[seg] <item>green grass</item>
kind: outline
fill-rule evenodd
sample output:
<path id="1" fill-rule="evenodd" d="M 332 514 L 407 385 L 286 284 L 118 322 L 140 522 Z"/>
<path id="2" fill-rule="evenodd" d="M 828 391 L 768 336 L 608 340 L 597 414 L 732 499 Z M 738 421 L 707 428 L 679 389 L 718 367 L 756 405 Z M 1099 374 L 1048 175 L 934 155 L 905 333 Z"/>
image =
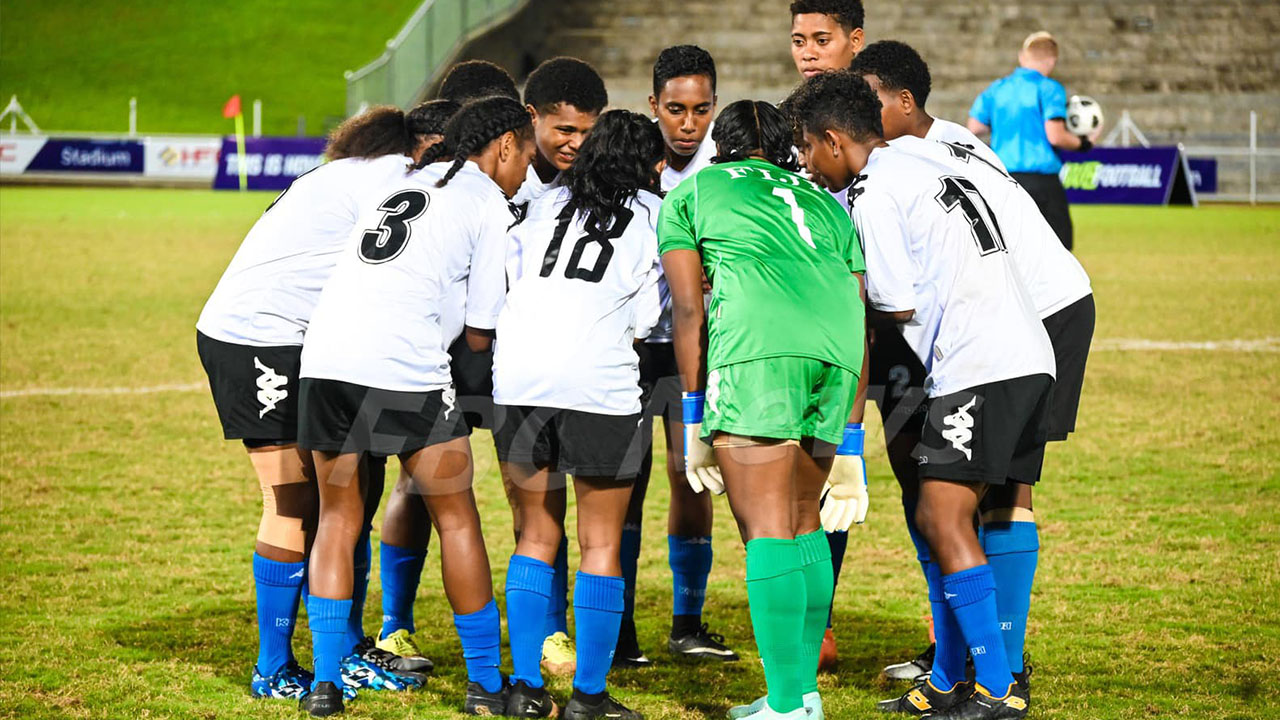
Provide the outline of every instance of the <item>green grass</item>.
<path id="1" fill-rule="evenodd" d="M 1036 663 L 1033 717 L 1076 720 L 1161 718 L 1233 720 L 1280 717 L 1275 663 L 1280 651 L 1280 388 L 1280 353 L 1098 351 L 1092 356 L 1077 436 L 1051 449 L 1037 504 L 1043 545 L 1028 644 Z M 153 394 L 8 397 L 0 400 L 0 716 L 19 718 L 296 718 L 293 703 L 251 701 L 245 692 L 256 641 L 250 557 L 260 501 L 255 479 L 240 447 L 221 440 L 212 403 L 204 390 Z M 142 386 L 203 380 L 194 349 L 193 320 L 236 246 L 270 196 L 151 190 L 37 189 L 0 187 L 0 388 Z M 1198 340 L 1275 337 L 1280 326 L 1280 211 L 1248 208 L 1164 209 L 1076 208 L 1079 255 L 1095 280 L 1099 338 Z M 872 703 L 902 689 L 878 680 L 879 668 L 921 648 L 927 604 L 879 439 L 868 441 L 873 511 L 851 542 L 835 612 L 842 661 L 838 673 L 821 677 L 830 718 L 873 718 Z M 752 646 L 742 579 L 743 556 L 724 502 L 717 501 L 716 565 L 709 593 L 708 618 L 746 657 L 734 666 L 700 667 L 671 663 L 662 642 L 671 598 L 663 535 L 667 491 L 659 480 L 648 501 L 638 606 L 642 645 L 660 665 L 610 677 L 618 694 L 656 719 L 720 717 L 729 704 L 754 698 L 764 683 Z M 366 693 L 350 706 L 350 718 L 451 718 L 465 681 L 433 550 L 418 599 L 419 639 L 439 668 L 424 691 L 402 695 Z M 511 546 L 507 512 L 486 434 L 475 437 L 480 496 L 498 588 Z M 375 628 L 381 595 L 375 571 L 365 626 Z M 308 657 L 305 628 L 295 644 Z"/>
<path id="2" fill-rule="evenodd" d="M 345 116 L 345 70 L 353 70 L 376 58 L 419 3 L 415 0 L 363 0 L 357 4 L 336 0 L 231 0 L 217 3 L 194 0 L 136 0 L 125 2 L 3 0 L 0 4 L 0 103 L 15 93 L 42 130 L 127 132 L 129 97 L 137 97 L 139 133 L 230 133 L 234 125 L 220 116 L 223 104 L 233 93 L 242 95 L 247 123 L 251 120 L 251 101 L 263 100 L 263 134 L 296 135 L 299 115 L 305 117 L 308 134 L 318 135 Z"/>

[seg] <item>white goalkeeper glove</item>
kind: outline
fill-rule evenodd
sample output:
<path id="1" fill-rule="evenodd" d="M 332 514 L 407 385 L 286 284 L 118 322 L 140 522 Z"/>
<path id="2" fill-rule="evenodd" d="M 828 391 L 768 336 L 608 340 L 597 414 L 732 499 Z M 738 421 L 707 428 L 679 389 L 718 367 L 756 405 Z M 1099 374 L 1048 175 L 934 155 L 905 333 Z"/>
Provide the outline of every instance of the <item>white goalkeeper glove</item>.
<path id="1" fill-rule="evenodd" d="M 822 492 L 820 514 L 822 525 L 826 532 L 846 531 L 854 524 L 863 524 L 868 510 L 869 502 L 866 478 L 866 464 L 863 456 L 864 432 L 862 423 L 849 423 L 845 428 L 843 440 L 837 449 L 831 472 Z"/>
<path id="2" fill-rule="evenodd" d="M 683 392 L 682 399 L 684 430 L 684 448 L 685 470 L 687 481 L 696 494 L 708 490 L 717 495 L 723 494 L 725 490 L 720 470 L 714 458 L 713 449 L 701 437 L 701 427 L 704 409 L 704 392 Z"/>

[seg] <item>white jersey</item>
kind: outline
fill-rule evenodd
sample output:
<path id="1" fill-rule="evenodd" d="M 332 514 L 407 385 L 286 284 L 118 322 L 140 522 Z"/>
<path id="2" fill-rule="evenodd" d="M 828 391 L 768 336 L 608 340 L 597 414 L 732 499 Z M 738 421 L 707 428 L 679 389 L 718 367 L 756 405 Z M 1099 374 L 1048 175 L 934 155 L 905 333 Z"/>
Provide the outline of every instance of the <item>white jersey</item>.
<path id="1" fill-rule="evenodd" d="M 992 211 L 970 181 L 951 167 L 891 146 L 874 149 L 855 189 L 852 215 L 865 251 L 869 306 L 884 312 L 914 310 L 914 317 L 900 329 L 928 372 L 924 387 L 931 398 L 989 383 L 1036 374 L 1055 374 L 1055 359 L 1049 338 L 1015 269 Z"/>
<path id="2" fill-rule="evenodd" d="M 1031 298 L 1039 317 L 1044 319 L 1092 293 L 1089 277 L 1075 256 L 1063 246 L 1056 233 L 1044 218 L 1034 200 L 1023 187 L 1000 169 L 982 161 L 985 156 L 954 144 L 945 144 L 912 137 L 895 139 L 893 146 L 949 166 L 972 181 L 993 212 L 1018 273 Z"/>
<path id="3" fill-rule="evenodd" d="M 674 190 L 680 183 L 710 165 L 716 151 L 715 145 L 710 138 L 711 131 L 714 127 L 714 122 L 708 129 L 708 134 L 684 169 L 678 171 L 668 166 L 661 175 L 661 188 L 664 193 Z M 660 273 L 658 287 L 662 310 L 658 323 L 647 338 L 647 342 L 670 343 L 673 339 L 673 332 L 671 294 L 666 279 L 659 266 Z"/>
<path id="4" fill-rule="evenodd" d="M 344 159 L 324 164 L 296 178 L 253 225 L 205 305 L 198 320 L 197 329 L 206 336 L 228 343 L 253 346 L 301 345 L 318 298 L 356 222 L 361 199 L 371 187 L 379 187 L 407 175 L 410 161 L 406 156 L 390 155 L 375 159 Z"/>
<path id="5" fill-rule="evenodd" d="M 638 361 L 633 341 L 646 335 L 659 317 L 657 284 L 659 261 L 656 228 L 662 198 L 642 190 L 604 233 L 582 211 L 567 215 L 568 189 L 560 188 L 533 202 L 524 220 L 509 233 L 507 273 L 510 288 L 499 318 L 493 370 L 495 404 L 562 408 L 609 415 L 627 415 L 641 412 Z"/>
<path id="6" fill-rule="evenodd" d="M 529 204 L 536 200 L 552 188 L 560 185 L 562 173 L 558 173 L 550 182 L 543 182 L 537 173 L 532 162 L 526 172 L 526 178 L 511 201 L 511 205 L 526 211 Z"/>
<path id="7" fill-rule="evenodd" d="M 480 329 L 494 329 L 505 291 L 504 262 L 507 229 L 513 219 L 502 190 L 472 162 L 467 162 L 443 189 L 435 186 L 450 164 L 438 163 L 378 188 L 373 200 L 366 203 L 315 310 L 301 356 L 301 377 L 332 379 L 386 390 L 418 392 L 442 388 L 451 385 L 448 347 L 466 325 Z"/>
<path id="8" fill-rule="evenodd" d="M 934 118 L 933 123 L 923 139 L 960 145 L 968 149 L 981 158 L 1007 174 L 1007 170 L 1004 164 L 992 149 L 964 126 L 944 119 Z M 891 145 L 897 141 L 890 141 Z"/>

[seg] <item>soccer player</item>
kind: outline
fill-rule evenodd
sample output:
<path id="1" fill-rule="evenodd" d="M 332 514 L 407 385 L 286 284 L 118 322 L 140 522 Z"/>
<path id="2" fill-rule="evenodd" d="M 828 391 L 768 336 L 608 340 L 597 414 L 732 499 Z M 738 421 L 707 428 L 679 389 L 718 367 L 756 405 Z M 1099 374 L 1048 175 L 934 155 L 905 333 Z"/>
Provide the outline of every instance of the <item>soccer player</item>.
<path id="1" fill-rule="evenodd" d="M 656 194 L 664 144 L 653 122 L 637 114 L 617 109 L 601 116 L 560 185 L 532 202 L 524 220 L 510 231 L 508 254 L 509 292 L 498 321 L 494 367 L 495 443 L 520 514 L 521 533 L 509 565 L 506 582 L 507 617 L 514 668 L 507 715 L 517 717 L 552 717 L 558 709 L 544 686 L 539 664 L 544 639 L 543 622 L 553 595 L 553 566 L 565 536 L 566 475 L 573 475 L 581 561 L 574 588 L 576 657 L 573 694 L 562 715 L 570 720 L 642 718 L 611 697 L 605 688 L 626 601 L 620 556 L 624 519 L 649 435 L 644 429 L 635 341 L 646 336 L 659 317 L 656 225 L 662 199 Z"/>
<path id="2" fill-rule="evenodd" d="M 427 168 L 373 187 L 317 304 L 300 357 L 299 445 L 313 454 L 320 497 L 319 520 L 310 562 L 308 609 L 315 661 L 315 683 L 300 707 L 318 717 L 343 711 L 338 671 L 347 649 L 343 639 L 353 591 L 352 555 L 366 507 L 363 455 L 397 456 L 424 494 L 440 540 L 445 591 L 451 604 L 469 678 L 464 709 L 469 714 L 500 715 L 508 691 L 499 672 L 500 622 L 472 487 L 472 464 L 467 428 L 457 407 L 445 349 L 463 331 L 478 351 L 488 345 L 505 292 L 503 258 L 510 215 L 506 198 L 518 188 L 533 154 L 532 130 L 527 111 L 516 101 L 495 96 L 469 104 L 449 121 L 444 142 L 432 148 L 421 161 Z M 431 163 L 446 154 L 453 157 L 452 163 Z M 465 318 L 455 317 L 454 307 L 465 307 Z"/>
<path id="3" fill-rule="evenodd" d="M 1018 57 L 1019 66 L 1013 73 L 992 83 L 974 100 L 968 121 L 969 130 L 979 135 L 990 133 L 991 146 L 1010 172 L 1030 193 L 1068 251 L 1073 247 L 1073 229 L 1066 195 L 1058 175 L 1062 164 L 1054 149 L 1087 152 L 1103 129 L 1099 127 L 1093 137 L 1076 136 L 1066 129 L 1066 94 L 1062 85 L 1051 78 L 1058 59 L 1057 41 L 1047 32 L 1038 32 L 1026 37 Z"/>
<path id="4" fill-rule="evenodd" d="M 791 34 L 791 51 L 797 70 L 806 78 L 828 71 L 846 69 L 862 49 L 864 41 L 864 10 L 861 0 L 796 0 L 789 5 L 792 19 Z"/>
<path id="5" fill-rule="evenodd" d="M 830 548 L 822 532 L 818 498 L 828 478 L 843 491 L 852 483 L 865 499 L 865 474 L 860 462 L 862 373 L 865 331 L 859 274 L 864 270 L 858 239 L 846 214 L 828 192 L 795 173 L 792 124 L 771 104 L 750 100 L 733 103 L 716 118 L 717 163 L 680 185 L 664 200 L 658 233 L 664 269 L 672 294 L 675 350 L 684 387 L 685 470 L 695 490 L 726 491 L 746 549 L 746 582 L 753 628 L 769 691 L 764 699 L 731 709 L 731 716 L 767 720 L 824 717 L 817 687 L 818 659 L 834 587 Z M 709 306 L 703 306 L 703 272 L 713 286 Z"/>
<path id="6" fill-rule="evenodd" d="M 707 582 L 712 563 L 712 510 L 710 494 L 694 494 L 684 475 L 679 376 L 671 343 L 670 294 L 664 278 L 659 277 L 662 317 L 645 342 L 637 346 L 646 425 L 652 417 L 662 417 L 667 441 L 667 472 L 671 493 L 668 520 L 668 554 L 673 590 L 671 630 L 668 639 L 669 651 L 678 656 L 719 661 L 737 661 L 737 655 L 701 620 Z M 654 63 L 650 105 L 664 142 L 665 167 L 661 176 L 662 191 L 668 192 L 706 166 L 714 154 L 714 143 L 707 141 L 715 110 L 716 67 L 710 54 L 696 46 L 686 45 L 665 48 Z M 648 448 L 636 482 L 622 536 L 622 567 L 627 590 L 626 603 L 614 665 L 645 668 L 653 663 L 640 650 L 634 618 L 637 561 L 640 549 L 643 506 L 652 466 L 652 446 Z"/>
<path id="7" fill-rule="evenodd" d="M 427 550 L 431 526 L 424 502 L 407 473 L 402 470 L 384 509 L 380 548 L 380 573 L 382 589 L 382 624 L 376 647 L 404 658 L 396 663 L 409 670 L 421 670 L 430 666 L 412 637 L 415 630 L 413 607 Z M 470 428 L 488 427 L 492 412 L 492 353 L 488 351 L 477 353 L 471 350 L 464 337 L 459 337 L 449 349 L 452 376 L 459 403 Z M 483 97 L 499 95 L 520 101 L 514 81 L 504 69 L 487 61 L 473 60 L 457 64 L 446 75 L 440 87 L 440 101 L 460 104 Z"/>
<path id="8" fill-rule="evenodd" d="M 929 546 L 928 582 L 938 647 L 931 677 L 916 690 L 880 709 L 954 720 L 1025 717 L 1030 698 L 1025 687 L 1012 678 L 998 619 L 994 576 L 972 522 L 984 491 L 1015 483 L 1033 484 L 1039 477 L 1045 442 L 1045 419 L 1055 367 L 1052 345 L 1010 254 L 1002 226 L 976 184 L 953 166 L 884 143 L 879 99 L 860 76 L 848 71 L 821 75 L 806 82 L 790 102 L 801 124 L 808 157 L 823 177 L 835 182 L 854 181 L 852 213 L 867 254 L 869 299 L 873 320 L 897 323 L 927 371 L 928 406 L 921 442 L 915 453 L 919 463 L 920 490 L 915 522 Z M 975 683 L 964 682 L 965 648 L 974 658 Z"/>
<path id="9" fill-rule="evenodd" d="M 325 152 L 330 162 L 298 178 L 277 198 L 253 226 L 201 312 L 197 325 L 197 346 L 226 438 L 242 440 L 257 474 L 264 500 L 253 560 L 258 615 L 259 653 L 250 683 L 254 697 L 297 698 L 308 689 L 313 675 L 296 664 L 290 644 L 305 576 L 305 561 L 315 523 L 317 497 L 311 457 L 297 448 L 298 367 L 302 343 L 317 299 L 351 230 L 365 189 L 403 175 L 417 152 L 424 151 L 456 106 L 426 103 L 407 115 L 395 107 L 375 107 L 346 121 L 332 133 Z M 390 684 L 395 680 L 375 663 L 369 668 L 349 667 L 364 674 L 382 674 Z M 346 622 L 359 629 L 359 615 Z"/>

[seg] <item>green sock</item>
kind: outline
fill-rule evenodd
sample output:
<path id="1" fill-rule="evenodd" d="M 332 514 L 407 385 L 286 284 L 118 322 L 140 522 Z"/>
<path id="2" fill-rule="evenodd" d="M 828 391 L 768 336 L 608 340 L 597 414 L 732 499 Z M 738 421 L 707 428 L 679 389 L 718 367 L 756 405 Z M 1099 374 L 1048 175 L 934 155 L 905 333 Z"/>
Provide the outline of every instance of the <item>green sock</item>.
<path id="1" fill-rule="evenodd" d="M 803 636 L 803 654 L 805 663 L 802 690 L 806 694 L 818 691 L 817 673 L 822 640 L 826 629 L 834 587 L 834 577 L 829 544 L 823 530 L 798 536 L 796 540 L 806 591 L 806 605 Z"/>
<path id="2" fill-rule="evenodd" d="M 768 706 L 776 712 L 785 713 L 802 707 L 802 686 L 807 667 L 803 638 L 806 609 L 805 585 L 796 540 L 757 537 L 746 544 L 746 581 L 752 624 L 757 646 L 763 662 L 768 691 Z"/>

